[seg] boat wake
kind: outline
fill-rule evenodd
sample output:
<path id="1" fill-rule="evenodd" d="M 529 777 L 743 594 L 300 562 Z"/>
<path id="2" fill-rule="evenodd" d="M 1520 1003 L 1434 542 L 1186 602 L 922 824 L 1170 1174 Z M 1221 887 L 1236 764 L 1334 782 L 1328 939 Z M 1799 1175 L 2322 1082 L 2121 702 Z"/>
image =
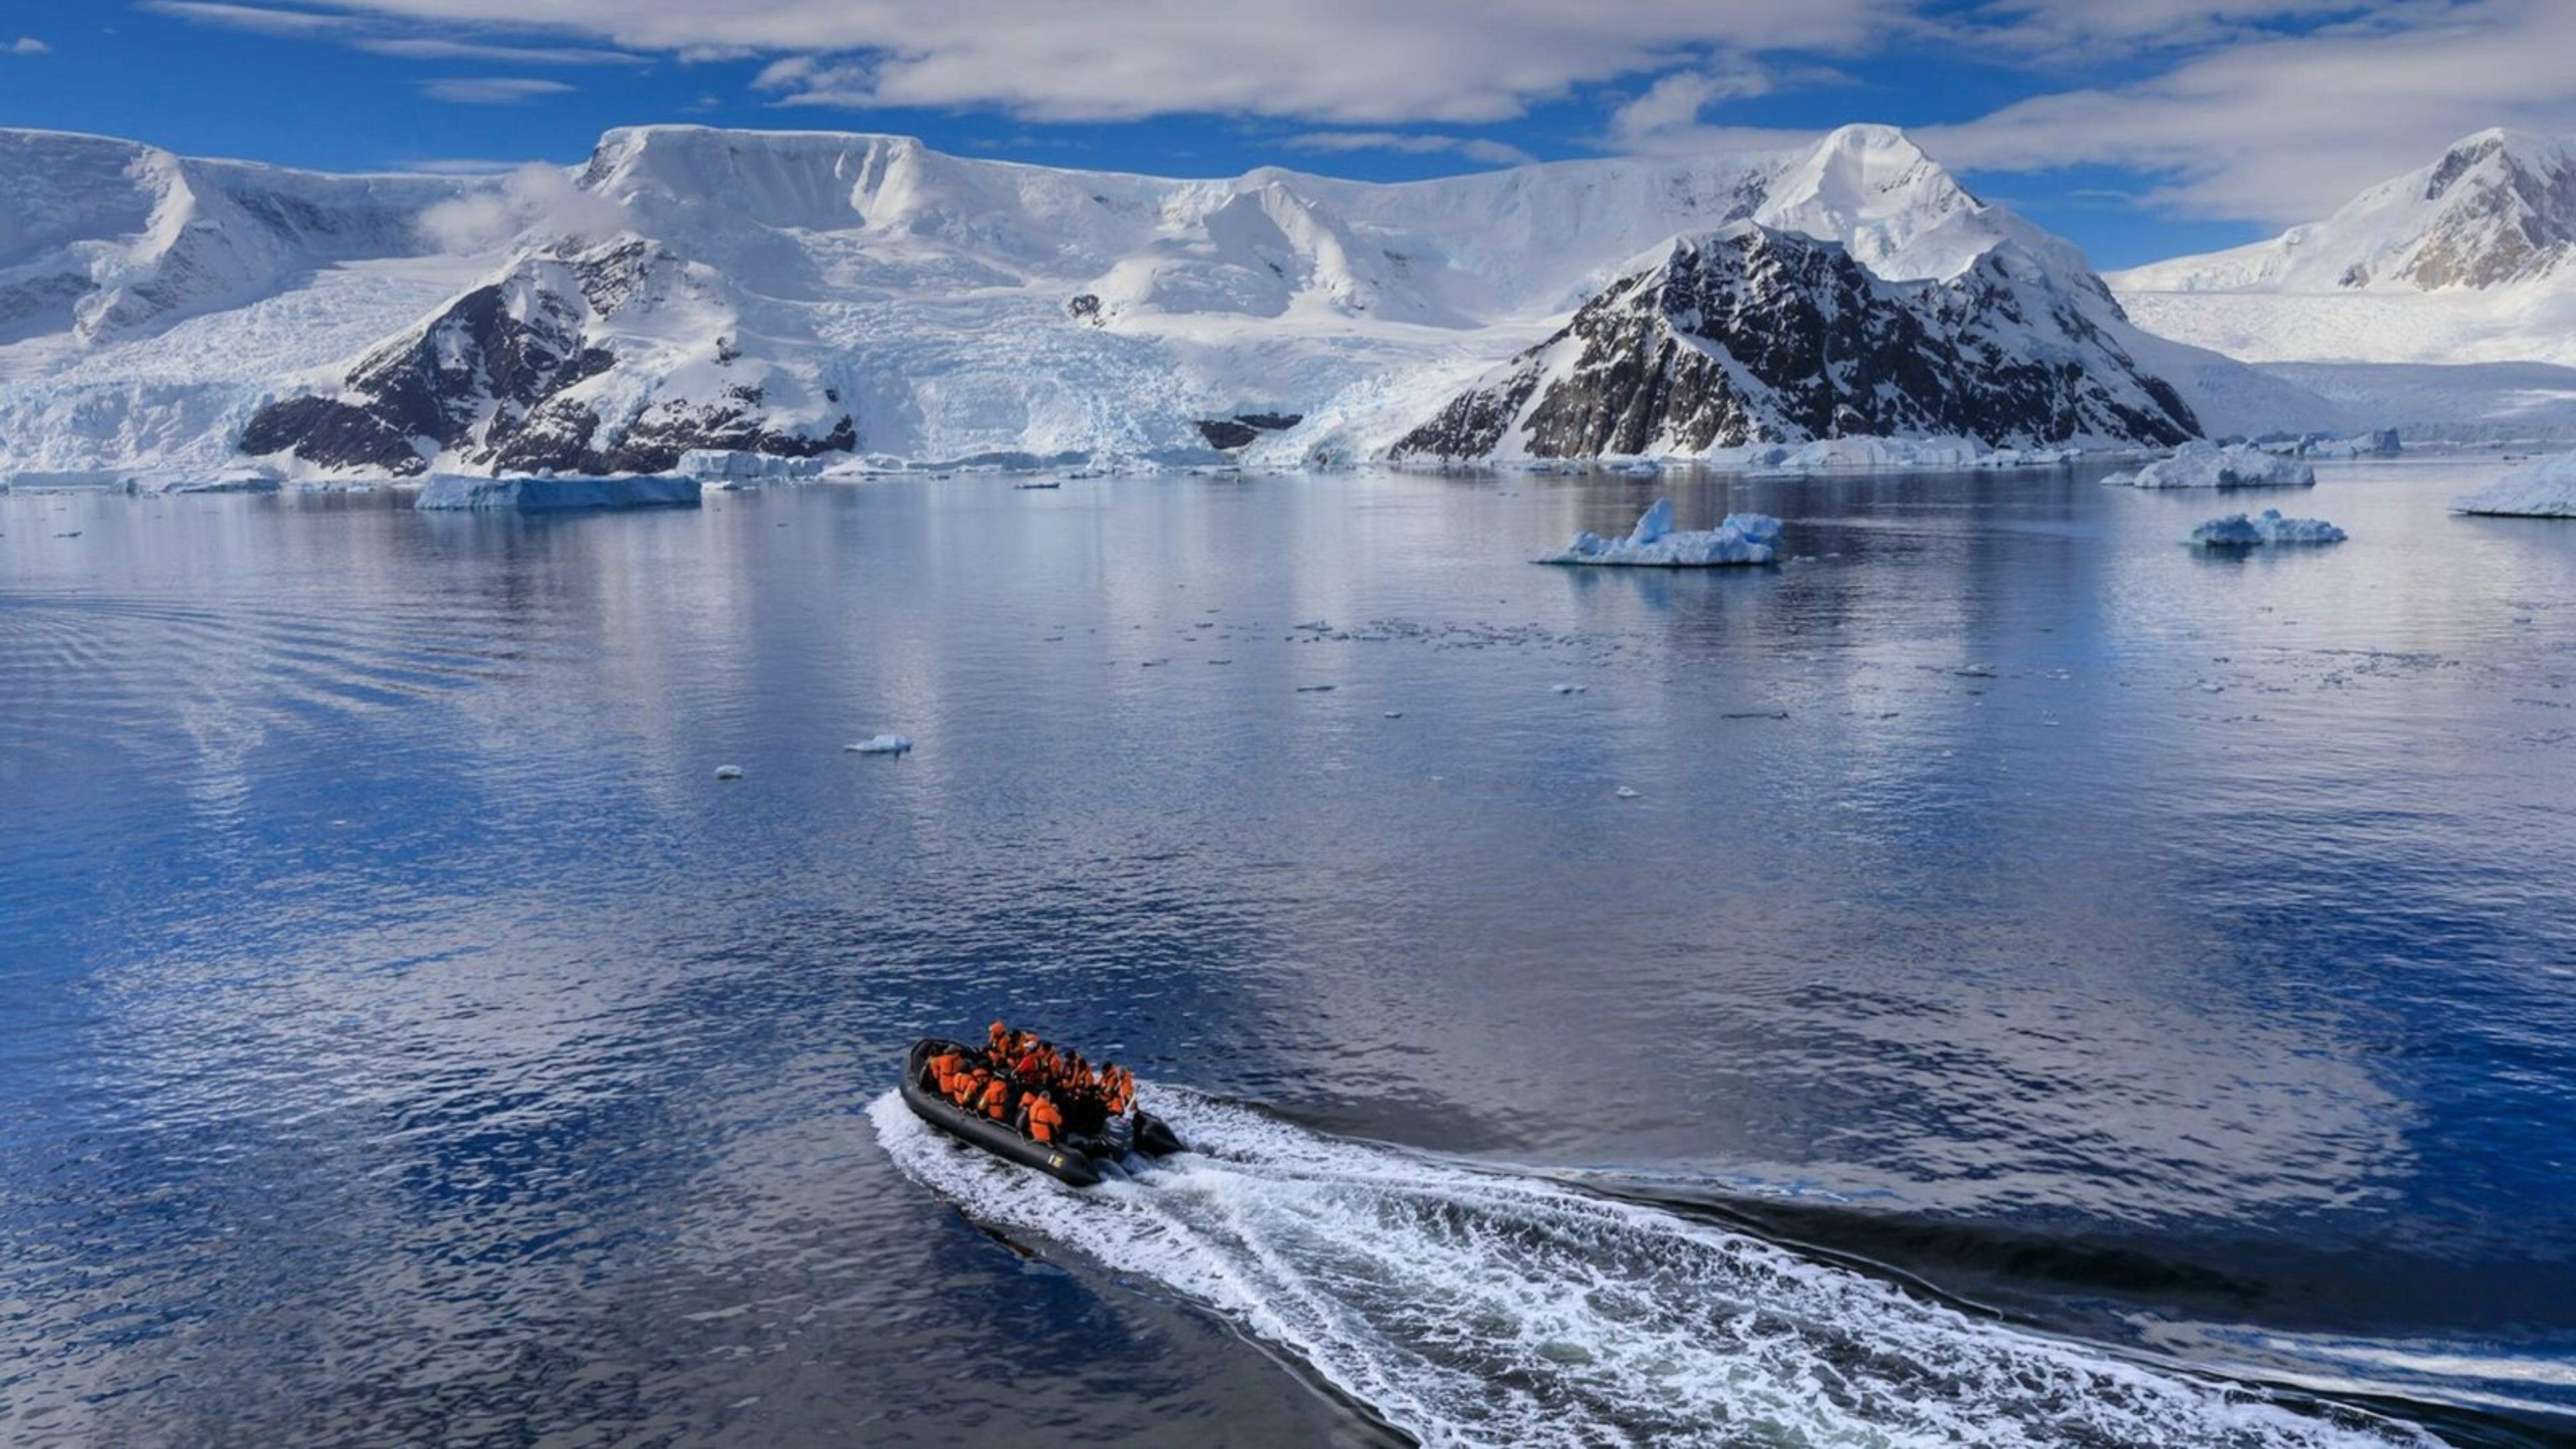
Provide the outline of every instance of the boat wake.
<path id="1" fill-rule="evenodd" d="M 901 1168 L 984 1222 L 1048 1238 L 1232 1316 L 1255 1335 L 1296 1352 L 1325 1380 L 1428 1444 L 1758 1443 L 1768 1445 L 2386 1446 L 2439 1444 L 2431 1435 L 2349 1409 L 2284 1402 L 2255 1389 L 2172 1374 L 1922 1301 L 1892 1285 L 1666 1209 L 1594 1196 L 1550 1181 L 1426 1160 L 1395 1149 L 1325 1137 L 1232 1104 L 1158 1088 L 1153 1099 L 1193 1149 L 1130 1180 L 1078 1191 L 959 1144 L 919 1122 L 891 1092 L 869 1108 L 880 1139 Z"/>

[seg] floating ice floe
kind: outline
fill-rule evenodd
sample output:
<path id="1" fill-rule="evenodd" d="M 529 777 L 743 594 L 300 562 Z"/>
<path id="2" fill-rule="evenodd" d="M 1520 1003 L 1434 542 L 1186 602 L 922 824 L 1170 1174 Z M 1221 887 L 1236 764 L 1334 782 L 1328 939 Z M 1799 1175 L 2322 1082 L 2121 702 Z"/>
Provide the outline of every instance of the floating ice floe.
<path id="1" fill-rule="evenodd" d="M 1623 785 L 1616 788 L 1614 793 L 1616 798 L 1623 799 L 1633 799 L 1640 798 L 1640 792 L 1632 787 Z"/>
<path id="2" fill-rule="evenodd" d="M 431 477 L 414 506 L 423 511 L 459 510 L 541 512 L 674 506 L 695 507 L 702 501 L 699 479 L 673 474 L 540 477 L 488 477 L 442 474 Z"/>
<path id="3" fill-rule="evenodd" d="M 2061 467 L 2084 456 L 2081 447 L 2034 447 L 1989 449 L 1974 439 L 1951 437 L 1913 439 L 1867 436 L 1822 439 L 1801 445 L 1757 444 L 1711 450 L 1706 456 L 1707 466 L 1761 472 L 1800 473 L 1839 470 L 1950 470 Z"/>
<path id="4" fill-rule="evenodd" d="M 278 474 L 260 469 L 234 469 L 212 474 L 130 475 L 121 481 L 121 492 L 139 495 L 194 494 L 277 493 L 283 487 Z"/>
<path id="5" fill-rule="evenodd" d="M 1607 540 L 1589 531 L 1578 534 L 1566 550 L 1534 561 L 1554 565 L 1685 568 L 1767 564 L 1774 561 L 1783 526 L 1778 519 L 1759 514 L 1730 514 L 1714 530 L 1676 531 L 1673 527 L 1673 509 L 1668 499 L 1658 499 L 1645 513 L 1625 540 Z"/>
<path id="6" fill-rule="evenodd" d="M 822 457 L 791 458 L 734 449 L 698 449 L 682 452 L 675 471 L 702 480 L 722 480 L 736 484 L 810 479 L 821 474 L 828 460 Z"/>
<path id="7" fill-rule="evenodd" d="M 2345 459 L 2398 456 L 2403 450 L 2402 440 L 2396 429 L 2384 429 L 2347 438 L 2308 438 L 2301 440 L 2297 450 L 2303 455 L 2311 458 Z"/>
<path id="8" fill-rule="evenodd" d="M 2172 456 L 2127 474 L 2115 474 L 2103 479 L 2106 484 L 2146 489 L 2272 487 L 2305 487 L 2315 485 L 2315 468 L 2298 458 L 2271 454 L 2249 444 L 2222 445 L 2194 441 L 2177 450 Z"/>
<path id="9" fill-rule="evenodd" d="M 913 748 L 913 742 L 907 735 L 881 734 L 845 747 L 846 752 L 892 755 L 899 756 L 908 752 Z"/>
<path id="10" fill-rule="evenodd" d="M 2461 514 L 2558 518 L 2576 518 L 2576 452 L 2546 457 L 2508 474 L 2486 489 L 2452 500 L 2452 510 Z"/>
<path id="11" fill-rule="evenodd" d="M 714 770 L 714 777 L 720 781 L 730 781 L 742 779 L 744 775 L 744 769 L 737 765 L 721 765 Z"/>
<path id="12" fill-rule="evenodd" d="M 2271 545 L 2327 544 L 2345 541 L 2347 534 L 2340 528 L 2324 520 L 2285 518 L 2276 510 L 2268 509 L 2257 515 L 2238 514 L 2206 521 L 2193 530 L 2189 542 L 2205 547 L 2241 548 Z"/>

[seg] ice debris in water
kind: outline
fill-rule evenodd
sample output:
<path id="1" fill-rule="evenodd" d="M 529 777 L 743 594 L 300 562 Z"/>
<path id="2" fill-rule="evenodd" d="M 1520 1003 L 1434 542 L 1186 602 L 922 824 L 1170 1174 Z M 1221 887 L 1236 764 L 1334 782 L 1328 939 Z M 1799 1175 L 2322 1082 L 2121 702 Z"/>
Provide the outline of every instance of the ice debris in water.
<path id="1" fill-rule="evenodd" d="M 907 736 L 889 733 L 877 735 L 845 747 L 846 752 L 870 754 L 901 755 L 913 749 L 913 741 Z"/>
<path id="2" fill-rule="evenodd" d="M 1587 687 L 1579 684 L 1562 683 L 1553 686 L 1553 692 L 1561 696 L 1569 696 L 1586 692 Z"/>
<path id="3" fill-rule="evenodd" d="M 721 781 L 740 780 L 744 775 L 744 769 L 737 765 L 721 765 L 715 769 L 714 774 L 715 778 Z"/>
<path id="4" fill-rule="evenodd" d="M 1621 785 L 1615 791 L 1615 797 L 1621 799 L 1635 799 L 1640 797 L 1640 792 L 1630 786 Z"/>
<path id="5" fill-rule="evenodd" d="M 2558 518 L 2576 518 L 2576 452 L 2546 457 L 2510 473 L 2490 487 L 2452 501 L 2452 510 L 2461 514 Z"/>
<path id="6" fill-rule="evenodd" d="M 2347 536 L 2342 529 L 2324 520 L 2285 518 L 2276 509 L 2267 509 L 2258 515 L 2239 514 L 2208 520 L 2194 528 L 2189 542 L 2206 547 L 2233 548 L 2297 544 L 2328 544 L 2344 541 Z"/>
<path id="7" fill-rule="evenodd" d="M 2197 440 L 2184 445 L 2171 456 L 2132 473 L 2114 474 L 2103 479 L 2106 484 L 2146 489 L 2270 487 L 2305 487 L 2315 485 L 2315 468 L 2294 457 L 2276 455 L 2245 443 L 2225 446 Z"/>
<path id="8" fill-rule="evenodd" d="M 1627 539 L 1609 541 L 1589 531 L 1578 534 L 1566 550 L 1534 560 L 1538 563 L 1560 565 L 1661 567 L 1671 568 L 1769 564 L 1774 560 L 1783 529 L 1779 520 L 1762 514 L 1730 514 L 1713 530 L 1679 531 L 1674 528 L 1674 513 L 1669 499 L 1659 499 L 1645 511 Z"/>

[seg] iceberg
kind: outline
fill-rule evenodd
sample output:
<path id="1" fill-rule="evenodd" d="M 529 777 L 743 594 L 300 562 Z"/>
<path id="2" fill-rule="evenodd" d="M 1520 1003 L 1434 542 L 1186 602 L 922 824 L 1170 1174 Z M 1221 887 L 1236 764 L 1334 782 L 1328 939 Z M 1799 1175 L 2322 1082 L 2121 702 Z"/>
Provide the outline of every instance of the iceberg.
<path id="1" fill-rule="evenodd" d="M 423 511 L 459 510 L 541 512 L 635 508 L 665 506 L 695 507 L 701 503 L 701 483 L 695 478 L 670 474 L 552 477 L 488 477 L 442 474 L 431 477 L 414 506 Z"/>
<path id="2" fill-rule="evenodd" d="M 1730 514 L 1713 530 L 1678 531 L 1673 527 L 1674 512 L 1668 499 L 1658 499 L 1647 509 L 1626 539 L 1608 540 L 1588 531 L 1579 534 L 1565 550 L 1533 561 L 1552 565 L 1684 568 L 1768 564 L 1774 561 L 1783 527 L 1778 519 L 1762 514 Z"/>
<path id="3" fill-rule="evenodd" d="M 2217 548 L 2244 548 L 2270 545 L 2327 544 L 2344 541 L 2347 536 L 2342 529 L 2324 520 L 2284 518 L 2277 510 L 2268 509 L 2257 515 L 2238 514 L 2207 521 L 2194 528 L 2189 541 L 2198 546 Z"/>
<path id="4" fill-rule="evenodd" d="M 675 471 L 704 481 L 715 480 L 738 483 L 808 480 L 821 474 L 828 460 L 822 457 L 788 457 L 737 449 L 695 449 L 681 453 Z"/>
<path id="5" fill-rule="evenodd" d="M 2489 488 L 2452 500 L 2452 510 L 2460 514 L 2557 518 L 2576 518 L 2576 453 L 2552 455 L 2511 472 Z"/>
<path id="6" fill-rule="evenodd" d="M 179 494 L 276 493 L 281 491 L 282 482 L 277 474 L 261 468 L 229 469 L 215 474 L 134 475 L 121 479 L 120 490 L 128 494 L 153 496 Z"/>
<path id="7" fill-rule="evenodd" d="M 2294 457 L 2278 456 L 2248 444 L 2221 445 L 2205 442 L 2187 443 L 2168 458 L 2149 465 L 2132 474 L 2114 474 L 2102 480 L 2107 484 L 2146 489 L 2272 487 L 2306 487 L 2315 485 L 2315 468 Z"/>
<path id="8" fill-rule="evenodd" d="M 909 737 L 899 734 L 881 734 L 845 747 L 846 752 L 893 755 L 899 756 L 909 752 L 913 747 L 913 742 Z"/>
<path id="9" fill-rule="evenodd" d="M 2301 442 L 2299 451 L 2309 458 L 2352 459 L 2399 456 L 2403 451 L 2402 439 L 2396 429 L 2383 429 L 2347 438 L 2308 438 Z"/>

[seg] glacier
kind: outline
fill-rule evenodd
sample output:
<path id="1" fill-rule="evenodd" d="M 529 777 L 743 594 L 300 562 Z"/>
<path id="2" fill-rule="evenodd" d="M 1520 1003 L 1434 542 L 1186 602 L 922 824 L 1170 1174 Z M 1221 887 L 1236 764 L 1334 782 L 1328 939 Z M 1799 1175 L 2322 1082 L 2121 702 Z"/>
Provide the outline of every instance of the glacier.
<path id="1" fill-rule="evenodd" d="M 2025 284 L 2066 296 L 2150 378 L 2167 378 L 2205 429 L 2349 429 L 2341 408 L 2217 356 L 2135 334 L 2072 247 L 1967 192 L 1892 127 L 1849 126 L 1810 146 L 1734 155 L 1568 161 L 1393 186 L 1266 168 L 1223 180 L 1179 180 L 958 158 L 898 136 L 647 126 L 608 131 L 582 166 L 497 178 L 331 176 L 179 157 L 136 142 L 0 131 L 0 473 L 228 466 L 250 453 L 290 480 L 396 474 L 664 471 L 699 450 L 889 466 L 1034 459 L 1067 464 L 1299 466 L 1374 458 L 1501 360 L 1542 340 L 1672 239 L 1744 224 L 1831 247 L 1879 286 L 1941 289 L 2007 258 Z"/>

